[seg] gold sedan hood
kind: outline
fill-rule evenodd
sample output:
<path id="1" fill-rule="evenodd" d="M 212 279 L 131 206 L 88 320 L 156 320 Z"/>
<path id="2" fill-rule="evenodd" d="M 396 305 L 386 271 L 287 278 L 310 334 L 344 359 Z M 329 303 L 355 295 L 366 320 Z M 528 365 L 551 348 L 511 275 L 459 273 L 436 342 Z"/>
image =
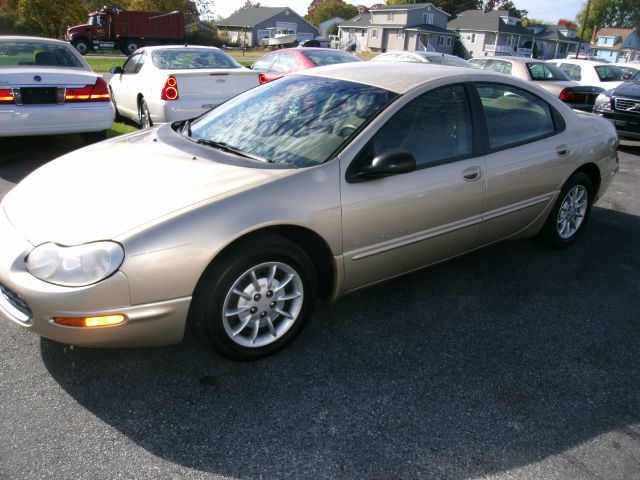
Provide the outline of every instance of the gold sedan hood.
<path id="1" fill-rule="evenodd" d="M 222 163 L 211 159 L 204 159 L 168 145 L 156 139 L 154 130 L 102 143 L 73 152 L 49 163 L 32 173 L 6 195 L 2 205 L 10 221 L 25 238 L 35 245 L 50 241 L 65 245 L 75 245 L 93 241 L 110 239 L 175 211 L 285 175 L 292 170 L 273 169 L 258 165 Z M 230 158 L 226 154 L 218 153 L 222 157 Z"/>

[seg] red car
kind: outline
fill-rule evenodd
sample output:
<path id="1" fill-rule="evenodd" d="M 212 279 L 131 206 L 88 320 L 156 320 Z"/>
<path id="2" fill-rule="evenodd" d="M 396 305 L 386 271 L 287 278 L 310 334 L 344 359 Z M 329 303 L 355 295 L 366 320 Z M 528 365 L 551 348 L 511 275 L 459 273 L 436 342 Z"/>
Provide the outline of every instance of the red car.
<path id="1" fill-rule="evenodd" d="M 304 47 L 281 49 L 266 55 L 256 61 L 250 68 L 261 73 L 259 74 L 259 82 L 263 84 L 288 74 L 298 71 L 321 66 L 341 63 L 363 61 L 351 53 L 339 50 L 324 48 L 316 48 L 312 47 L 304 48 Z"/>

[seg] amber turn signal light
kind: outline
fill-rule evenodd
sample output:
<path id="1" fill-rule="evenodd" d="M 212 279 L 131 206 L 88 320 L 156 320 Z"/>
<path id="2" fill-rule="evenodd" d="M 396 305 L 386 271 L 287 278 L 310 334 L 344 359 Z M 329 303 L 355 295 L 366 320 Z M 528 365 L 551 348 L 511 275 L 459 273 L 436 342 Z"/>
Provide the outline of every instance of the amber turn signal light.
<path id="1" fill-rule="evenodd" d="M 112 315 L 89 317 L 54 317 L 53 322 L 59 325 L 78 327 L 99 327 L 117 325 L 123 323 L 126 319 L 126 315 L 116 314 L 117 315 Z"/>

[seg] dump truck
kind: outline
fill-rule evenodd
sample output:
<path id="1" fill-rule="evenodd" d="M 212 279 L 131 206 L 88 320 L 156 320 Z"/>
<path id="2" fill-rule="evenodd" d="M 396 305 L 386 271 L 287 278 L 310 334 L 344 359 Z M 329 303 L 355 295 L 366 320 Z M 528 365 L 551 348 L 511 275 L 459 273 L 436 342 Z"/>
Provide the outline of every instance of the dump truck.
<path id="1" fill-rule="evenodd" d="M 83 56 L 93 50 L 106 49 L 118 49 L 128 56 L 141 46 L 183 43 L 185 38 L 185 24 L 184 15 L 177 11 L 167 13 L 163 12 L 128 11 L 115 8 L 103 8 L 98 11 L 90 13 L 87 24 L 67 28 L 67 39 Z"/>

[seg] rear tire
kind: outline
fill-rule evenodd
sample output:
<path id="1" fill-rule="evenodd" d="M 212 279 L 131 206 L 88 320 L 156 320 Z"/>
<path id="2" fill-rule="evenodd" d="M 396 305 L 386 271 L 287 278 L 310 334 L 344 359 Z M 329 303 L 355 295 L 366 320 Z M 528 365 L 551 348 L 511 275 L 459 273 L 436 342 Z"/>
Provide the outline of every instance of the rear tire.
<path id="1" fill-rule="evenodd" d="M 138 116 L 139 124 L 142 129 L 149 128 L 153 125 L 150 115 L 150 113 L 144 98 L 141 98 L 139 103 Z"/>
<path id="2" fill-rule="evenodd" d="M 571 244 L 583 230 L 588 220 L 593 200 L 593 187 L 590 177 L 581 171 L 571 176 L 563 186 L 554 206 L 538 236 L 538 241 L 552 248 L 565 248 Z"/>
<path id="3" fill-rule="evenodd" d="M 278 235 L 264 233 L 239 242 L 234 248 L 217 259 L 207 268 L 195 291 L 189 313 L 189 325 L 198 337 L 226 357 L 237 360 L 255 360 L 272 354 L 283 348 L 297 336 L 306 324 L 312 312 L 317 292 L 317 277 L 312 262 L 304 251 L 297 245 Z"/>
<path id="4" fill-rule="evenodd" d="M 135 52 L 139 47 L 140 49 L 140 43 L 138 39 L 126 39 L 123 46 L 122 50 L 125 55 L 130 55 Z"/>

